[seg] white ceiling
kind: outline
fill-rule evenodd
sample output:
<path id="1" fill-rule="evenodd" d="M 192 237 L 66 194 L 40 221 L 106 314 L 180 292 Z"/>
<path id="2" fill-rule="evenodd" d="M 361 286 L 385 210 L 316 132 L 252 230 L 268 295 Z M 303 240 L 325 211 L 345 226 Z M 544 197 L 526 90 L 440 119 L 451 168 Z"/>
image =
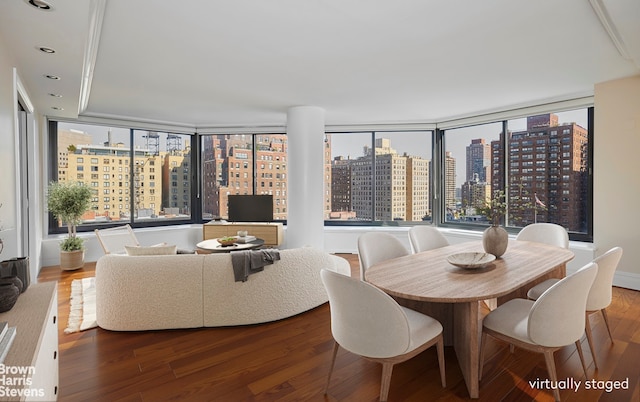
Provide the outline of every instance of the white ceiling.
<path id="1" fill-rule="evenodd" d="M 284 125 L 288 108 L 304 104 L 325 108 L 327 124 L 434 122 L 513 107 L 593 95 L 594 84 L 640 73 L 640 2 L 633 0 L 596 0 L 611 23 L 607 32 L 590 1 L 436 0 L 267 0 L 127 0 L 45 0 L 53 6 L 53 11 L 42 11 L 29 6 L 25 0 L 0 1 L 0 38 L 15 61 L 19 75 L 34 102 L 46 115 L 69 118 L 80 115 L 178 124 L 190 127 Z M 45 54 L 37 50 L 40 45 L 56 49 L 56 54 Z M 46 74 L 59 75 L 59 82 L 44 78 Z M 52 106 L 64 107 L 64 111 L 52 110 Z M 617 34 L 618 48 L 611 36 Z"/>

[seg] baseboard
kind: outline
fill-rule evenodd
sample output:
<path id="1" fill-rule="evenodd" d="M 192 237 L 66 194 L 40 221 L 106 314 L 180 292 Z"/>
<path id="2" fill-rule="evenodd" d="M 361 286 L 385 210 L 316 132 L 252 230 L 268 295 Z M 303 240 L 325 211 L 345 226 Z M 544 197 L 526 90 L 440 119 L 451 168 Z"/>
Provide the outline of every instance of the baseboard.
<path id="1" fill-rule="evenodd" d="M 640 291 L 640 274 L 626 272 L 624 271 L 618 271 L 614 274 L 613 285 L 615 286 Z"/>

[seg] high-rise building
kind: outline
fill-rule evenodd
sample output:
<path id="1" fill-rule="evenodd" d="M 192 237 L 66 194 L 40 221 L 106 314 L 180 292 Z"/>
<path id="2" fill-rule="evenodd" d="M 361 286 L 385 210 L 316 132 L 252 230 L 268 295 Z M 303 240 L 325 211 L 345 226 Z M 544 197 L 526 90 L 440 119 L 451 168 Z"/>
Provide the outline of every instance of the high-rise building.
<path id="1" fill-rule="evenodd" d="M 120 143 L 113 143 L 110 139 L 102 145 L 91 144 L 90 134 L 61 130 L 58 133 L 59 164 L 58 181 L 75 181 L 83 183 L 92 189 L 91 209 L 83 218 L 87 220 L 108 220 L 131 219 L 131 202 L 133 201 L 133 212 L 135 218 L 159 216 L 163 212 L 161 167 L 164 155 L 151 153 L 147 148 L 135 148 L 133 159 L 135 172 L 131 172 L 131 149 Z M 131 181 L 134 181 L 135 194 L 130 194 Z"/>
<path id="2" fill-rule="evenodd" d="M 487 202 L 491 200 L 491 187 L 489 183 L 479 180 L 476 173 L 474 180 L 467 181 L 462 185 L 461 192 L 461 200 L 462 208 L 468 211 L 471 210 L 475 215 L 475 208 L 485 205 Z"/>
<path id="3" fill-rule="evenodd" d="M 429 183 L 430 179 L 430 161 L 419 157 L 407 157 L 407 186 L 406 219 L 412 221 L 417 221 L 430 219 L 431 215 Z"/>
<path id="4" fill-rule="evenodd" d="M 228 217 L 227 201 L 229 195 L 244 194 L 254 194 L 253 182 L 255 165 L 255 194 L 268 194 L 273 196 L 273 202 L 274 220 L 285 220 L 287 216 L 287 144 L 285 135 L 217 135 L 213 136 L 205 136 L 203 142 L 203 181 L 204 193 L 203 212 L 206 217 L 215 216 Z M 253 139 L 255 137 L 256 161 L 253 161 Z"/>
<path id="5" fill-rule="evenodd" d="M 385 221 L 402 220 L 406 220 L 407 204 L 407 157 L 397 155 L 395 152 L 376 155 L 375 162 L 375 176 L 376 180 L 375 187 L 376 194 L 375 201 L 375 220 Z"/>
<path id="6" fill-rule="evenodd" d="M 445 152 L 445 180 L 444 184 L 445 188 L 445 206 L 448 210 L 452 211 L 456 211 L 457 198 L 456 195 L 456 160 L 450 151 Z"/>
<path id="7" fill-rule="evenodd" d="M 352 210 L 351 203 L 351 164 L 353 160 L 342 156 L 338 156 L 333 159 L 331 167 L 332 180 L 331 183 L 332 194 L 331 211 L 334 212 L 347 212 Z"/>
<path id="8" fill-rule="evenodd" d="M 365 155 L 354 160 L 350 163 L 351 171 L 351 206 L 356 215 L 356 219 L 389 221 L 393 220 L 412 221 L 419 221 L 430 215 L 429 204 L 429 161 L 421 158 L 407 155 L 399 155 L 391 146 L 390 140 L 385 138 L 377 138 L 373 150 L 367 146 L 363 147 Z M 375 154 L 375 171 L 373 171 L 373 158 Z M 375 218 L 371 215 L 375 206 Z M 375 205 L 373 205 L 375 191 Z"/>
<path id="9" fill-rule="evenodd" d="M 191 148 L 188 146 L 184 149 L 172 147 L 170 151 L 165 153 L 162 168 L 162 190 L 164 210 L 165 214 L 176 215 L 182 214 L 186 215 L 190 214 L 191 208 L 191 194 L 190 179 L 191 169 L 190 165 L 191 153 Z M 147 190 L 152 193 L 156 191 L 153 187 Z"/>
<path id="10" fill-rule="evenodd" d="M 202 148 L 201 152 L 202 168 L 202 198 L 203 218 L 210 219 L 216 216 L 220 216 L 220 193 L 219 189 L 222 185 L 222 179 L 223 163 L 224 159 L 222 155 L 223 149 L 220 136 L 202 136 Z"/>
<path id="11" fill-rule="evenodd" d="M 331 218 L 332 192 L 332 161 L 331 156 L 332 152 L 331 147 L 331 136 L 325 134 L 324 147 L 324 167 L 323 171 L 324 171 L 323 185 L 324 189 L 323 212 L 324 219 L 326 220 Z"/>
<path id="12" fill-rule="evenodd" d="M 571 231 L 586 232 L 586 216 L 588 184 L 587 160 L 588 150 L 588 134 L 586 129 L 575 123 L 558 123 L 558 116 L 551 114 L 528 117 L 526 131 L 509 133 L 508 170 L 508 191 L 510 224 L 520 226 L 535 222 L 553 222 L 561 225 Z M 506 175 L 503 169 L 504 152 L 499 141 L 493 141 L 492 146 L 494 166 L 498 168 L 493 174 L 494 189 L 502 189 L 500 179 Z"/>
<path id="13" fill-rule="evenodd" d="M 372 156 L 370 152 L 369 154 L 358 158 L 353 161 L 351 165 L 351 203 L 352 209 L 356 214 L 355 219 L 360 220 L 373 220 L 372 209 L 373 211 L 373 167 Z"/>
<path id="14" fill-rule="evenodd" d="M 491 148 L 489 144 L 485 143 L 485 139 L 472 139 L 471 144 L 466 147 L 466 181 L 469 182 L 474 181 L 481 182 L 485 182 L 489 180 L 491 166 L 490 162 L 491 154 Z"/>

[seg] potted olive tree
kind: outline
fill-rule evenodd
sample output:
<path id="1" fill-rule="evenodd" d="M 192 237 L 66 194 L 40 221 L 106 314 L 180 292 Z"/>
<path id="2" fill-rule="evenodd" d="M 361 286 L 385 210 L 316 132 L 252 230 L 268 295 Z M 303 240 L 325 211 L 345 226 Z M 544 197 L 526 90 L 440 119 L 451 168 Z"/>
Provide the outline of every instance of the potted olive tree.
<path id="1" fill-rule="evenodd" d="M 82 216 L 89 208 L 92 194 L 90 188 L 78 182 L 51 182 L 48 189 L 48 209 L 62 224 L 66 224 L 68 229 L 68 237 L 63 240 L 60 244 L 60 267 L 64 270 L 72 270 L 82 268 L 84 264 L 84 252 L 83 239 L 76 236 L 76 226 L 81 222 Z"/>

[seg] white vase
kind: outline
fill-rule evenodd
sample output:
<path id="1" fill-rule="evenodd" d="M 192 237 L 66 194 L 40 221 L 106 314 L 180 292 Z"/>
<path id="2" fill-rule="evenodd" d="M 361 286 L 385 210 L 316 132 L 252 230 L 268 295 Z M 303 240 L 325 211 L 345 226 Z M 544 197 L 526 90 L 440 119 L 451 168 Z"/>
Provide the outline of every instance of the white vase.
<path id="1" fill-rule="evenodd" d="M 493 254 L 497 258 L 504 254 L 507 248 L 508 242 L 508 233 L 503 227 L 499 226 L 491 226 L 485 230 L 483 234 L 483 247 L 486 253 Z"/>

